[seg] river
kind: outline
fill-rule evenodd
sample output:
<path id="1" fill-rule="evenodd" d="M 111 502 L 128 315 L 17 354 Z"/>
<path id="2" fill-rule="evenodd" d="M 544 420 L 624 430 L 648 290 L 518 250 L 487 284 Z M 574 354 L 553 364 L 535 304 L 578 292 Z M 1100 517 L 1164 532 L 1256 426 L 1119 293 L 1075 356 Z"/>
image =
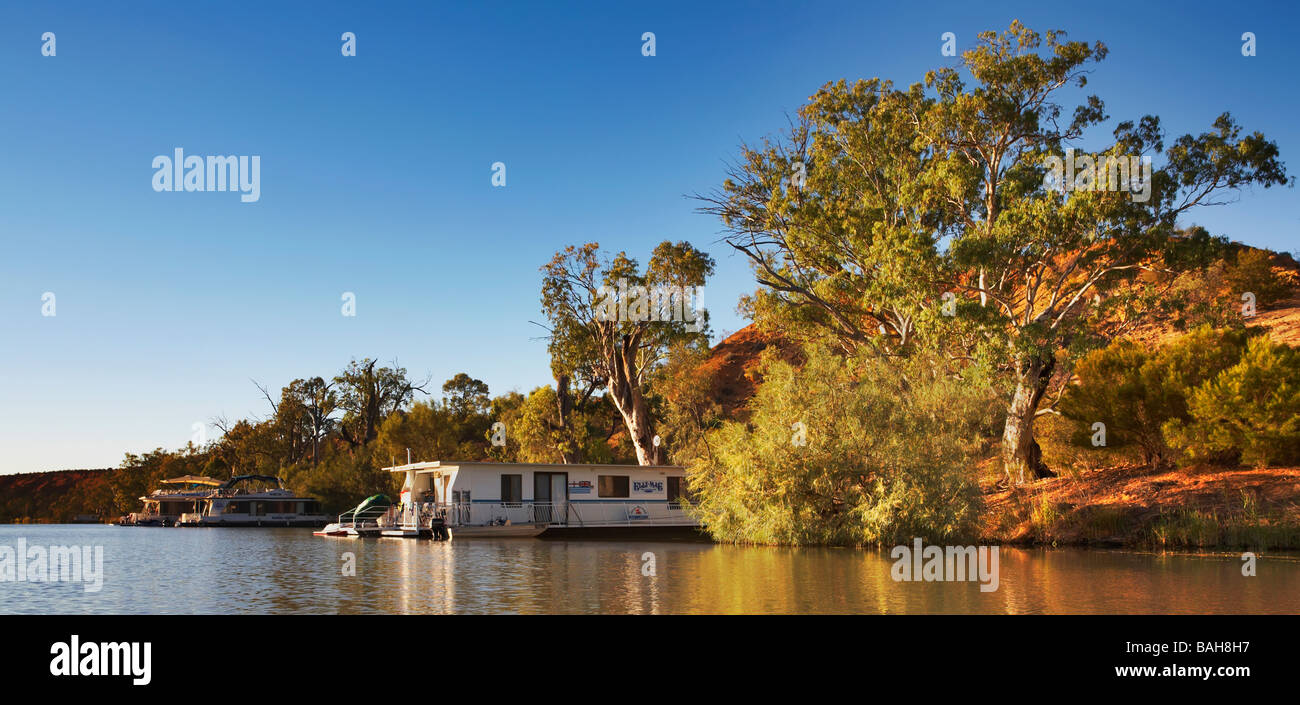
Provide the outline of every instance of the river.
<path id="1" fill-rule="evenodd" d="M 0 613 L 56 614 L 327 613 L 763 613 L 1300 613 L 1300 555 L 1260 556 L 1254 576 L 1243 576 L 1240 555 L 1195 555 L 1071 549 L 1000 549 L 997 590 L 981 592 L 979 582 L 898 582 L 892 579 L 889 552 L 826 548 L 739 547 L 687 541 L 499 539 L 428 540 L 323 538 L 303 529 L 197 529 L 62 525 L 0 525 L 0 555 L 6 546 L 86 546 L 103 550 L 102 587 L 88 592 L 86 583 L 17 581 L 17 573 L 0 583 Z"/>

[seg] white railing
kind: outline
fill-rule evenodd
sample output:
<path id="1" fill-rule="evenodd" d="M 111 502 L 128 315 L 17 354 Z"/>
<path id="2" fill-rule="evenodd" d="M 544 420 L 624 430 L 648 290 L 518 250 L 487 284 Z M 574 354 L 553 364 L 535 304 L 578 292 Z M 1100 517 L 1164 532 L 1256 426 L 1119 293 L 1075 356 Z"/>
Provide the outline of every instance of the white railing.
<path id="1" fill-rule="evenodd" d="M 393 526 L 391 518 L 396 507 L 390 507 L 384 508 L 372 508 L 358 513 L 352 509 L 337 516 L 337 523 L 341 529 L 363 529 L 386 528 Z"/>
<path id="2" fill-rule="evenodd" d="M 447 526 L 480 526 L 509 523 L 514 524 L 542 523 L 575 527 L 639 525 L 687 526 L 694 525 L 681 503 L 647 502 L 614 502 L 590 501 L 586 502 L 525 502 L 419 503 L 416 508 L 421 528 L 427 527 L 431 518 L 441 518 Z"/>

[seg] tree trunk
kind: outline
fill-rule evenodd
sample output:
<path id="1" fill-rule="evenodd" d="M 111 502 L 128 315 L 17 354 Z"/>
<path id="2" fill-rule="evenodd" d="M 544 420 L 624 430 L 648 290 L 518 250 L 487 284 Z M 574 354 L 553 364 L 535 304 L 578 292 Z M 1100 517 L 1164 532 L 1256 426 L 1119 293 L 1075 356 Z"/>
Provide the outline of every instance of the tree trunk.
<path id="1" fill-rule="evenodd" d="M 566 374 L 556 375 L 557 407 L 557 412 L 559 420 L 557 429 L 562 435 L 564 446 L 569 447 L 568 451 L 563 447 L 559 449 L 563 464 L 569 464 L 582 463 L 582 450 L 575 441 L 575 435 L 573 427 L 573 410 L 574 406 L 570 386 L 570 377 Z"/>
<path id="2" fill-rule="evenodd" d="M 653 423 L 646 398 L 637 381 L 634 365 L 635 341 L 626 336 L 614 355 L 607 384 L 611 399 L 622 417 L 627 428 L 640 465 L 660 465 L 659 450 L 653 443 Z"/>
<path id="3" fill-rule="evenodd" d="M 652 426 L 647 402 L 640 388 L 634 385 L 628 385 L 622 394 L 618 393 L 612 394 L 612 400 L 623 419 L 636 453 L 638 465 L 659 465 L 658 448 L 654 446 Z"/>
<path id="4" fill-rule="evenodd" d="M 1022 358 L 1017 362 L 1017 385 L 1007 412 L 1002 445 L 1002 460 L 1008 483 L 1023 484 L 1027 478 L 1032 479 L 1056 476 L 1042 461 L 1041 450 L 1034 437 L 1033 424 L 1039 404 L 1047 389 L 1055 364 L 1055 357 L 1030 356 Z"/>
<path id="5" fill-rule="evenodd" d="M 650 427 L 648 410 L 642 396 L 638 391 L 637 397 L 642 397 L 637 400 L 631 417 L 625 416 L 637 457 L 638 464 L 648 466 L 661 464 L 659 460 L 658 448 L 653 445 L 653 434 Z"/>

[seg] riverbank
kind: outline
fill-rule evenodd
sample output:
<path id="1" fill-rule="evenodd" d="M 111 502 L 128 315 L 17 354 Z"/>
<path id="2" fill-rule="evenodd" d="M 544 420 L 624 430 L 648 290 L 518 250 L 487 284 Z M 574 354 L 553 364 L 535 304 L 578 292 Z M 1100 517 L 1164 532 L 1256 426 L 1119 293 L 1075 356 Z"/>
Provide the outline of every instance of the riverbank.
<path id="1" fill-rule="evenodd" d="M 1162 470 L 1133 464 L 1064 473 L 1060 476 L 1008 489 L 991 471 L 980 474 L 985 503 L 983 541 L 1017 545 L 1097 546 L 1168 549 L 1300 550 L 1300 468 L 1221 468 L 1204 465 Z"/>
<path id="2" fill-rule="evenodd" d="M 0 475 L 0 523 L 35 524 L 87 523 L 92 516 L 97 522 L 112 516 L 113 495 L 109 484 L 113 470 L 109 469 L 77 469 Z"/>

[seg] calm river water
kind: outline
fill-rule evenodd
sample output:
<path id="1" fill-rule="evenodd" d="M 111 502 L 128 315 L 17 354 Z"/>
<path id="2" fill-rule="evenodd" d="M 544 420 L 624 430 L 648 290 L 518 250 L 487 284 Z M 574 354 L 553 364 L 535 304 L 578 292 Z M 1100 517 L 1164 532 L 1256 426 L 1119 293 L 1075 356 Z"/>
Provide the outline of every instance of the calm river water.
<path id="1" fill-rule="evenodd" d="M 699 542 L 514 539 L 450 541 L 324 539 L 302 529 L 192 529 L 89 526 L 26 526 L 0 525 L 0 547 L 84 545 L 104 547 L 103 589 L 87 593 L 80 583 L 0 581 L 0 613 L 830 613 L 1300 613 L 1300 556 L 1260 557 L 1254 577 L 1243 577 L 1238 556 L 1158 555 L 1119 551 L 1001 549 L 999 589 L 985 594 L 976 582 L 894 582 L 888 552 L 835 549 L 736 547 Z M 355 576 L 344 575 L 345 552 L 355 554 Z M 646 552 L 654 555 L 654 576 L 642 574 Z"/>

